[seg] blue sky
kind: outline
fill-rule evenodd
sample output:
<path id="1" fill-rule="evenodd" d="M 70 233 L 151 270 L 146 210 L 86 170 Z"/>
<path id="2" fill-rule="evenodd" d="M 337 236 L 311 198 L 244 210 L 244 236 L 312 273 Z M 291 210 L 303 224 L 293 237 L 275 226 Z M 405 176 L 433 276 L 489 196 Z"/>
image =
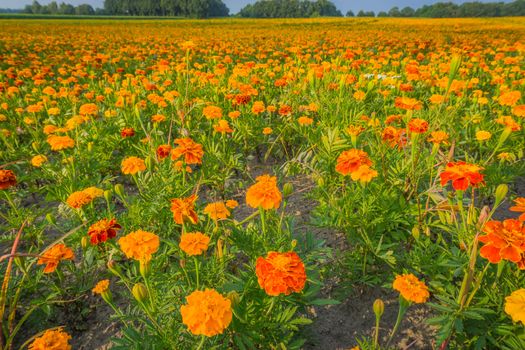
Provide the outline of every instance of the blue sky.
<path id="1" fill-rule="evenodd" d="M 332 0 L 340 10 L 344 13 L 350 9 L 356 12 L 362 9 L 368 11 L 372 10 L 376 12 L 383 10 L 387 11 L 394 6 L 402 7 L 409 6 L 416 8 L 426 4 L 431 4 L 439 1 L 425 0 L 369 0 L 365 2 L 354 0 Z M 26 5 L 32 3 L 32 0 L 0 0 L 0 8 L 22 8 Z M 225 4 L 229 7 L 231 13 L 236 13 L 246 4 L 255 2 L 255 0 L 223 0 Z M 103 0 L 55 0 L 59 3 L 63 1 L 75 5 L 86 3 L 90 4 L 94 7 L 103 7 Z M 53 0 L 39 0 L 42 5 L 50 2 Z M 465 2 L 460 0 L 451 1 L 453 2 L 458 3 Z"/>

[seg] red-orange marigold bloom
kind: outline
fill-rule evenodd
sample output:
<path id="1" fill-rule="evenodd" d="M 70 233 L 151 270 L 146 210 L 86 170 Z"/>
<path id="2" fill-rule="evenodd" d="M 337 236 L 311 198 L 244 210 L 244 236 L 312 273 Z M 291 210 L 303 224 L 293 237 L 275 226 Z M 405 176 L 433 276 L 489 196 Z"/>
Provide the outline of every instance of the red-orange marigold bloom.
<path id="1" fill-rule="evenodd" d="M 393 148 L 396 147 L 401 148 L 405 146 L 407 142 L 407 140 L 404 129 L 397 129 L 396 127 L 392 126 L 387 126 L 383 131 L 381 136 L 383 141 L 387 142 L 389 146 Z"/>
<path id="2" fill-rule="evenodd" d="M 246 201 L 249 206 L 253 208 L 257 208 L 261 207 L 266 210 L 271 209 L 275 209 L 279 208 L 282 199 L 282 195 L 277 186 L 277 178 L 266 174 L 256 178 L 256 183 L 249 187 L 246 194 Z"/>
<path id="3" fill-rule="evenodd" d="M 434 144 L 448 144 L 449 134 L 443 131 L 433 131 L 435 132 L 431 132 L 430 137 L 426 140 Z"/>
<path id="4" fill-rule="evenodd" d="M 42 254 L 37 262 L 38 265 L 44 264 L 46 265 L 43 271 L 45 273 L 51 273 L 55 271 L 60 261 L 65 260 L 74 260 L 74 254 L 72 250 L 64 244 L 60 243 L 53 246 L 47 250 Z"/>
<path id="5" fill-rule="evenodd" d="M 266 258 L 260 256 L 256 262 L 256 273 L 259 285 L 263 288 L 268 295 L 273 296 L 277 296 L 281 294 L 289 295 L 293 292 L 301 292 L 305 286 L 306 278 L 305 266 L 299 256 L 294 252 L 289 252 L 281 253 L 272 251 L 267 254 Z"/>
<path id="6" fill-rule="evenodd" d="M 210 241 L 210 237 L 199 232 L 194 232 L 192 233 L 185 233 L 181 235 L 179 246 L 182 251 L 191 256 L 200 255 L 207 250 Z"/>
<path id="7" fill-rule="evenodd" d="M 166 144 L 165 145 L 161 145 L 157 148 L 156 152 L 158 159 L 162 160 L 169 156 L 171 151 L 171 146 Z"/>
<path id="8" fill-rule="evenodd" d="M 214 125 L 214 129 L 216 132 L 223 133 L 232 133 L 233 131 L 233 130 L 230 126 L 227 120 L 222 119 L 218 121 L 218 124 Z"/>
<path id="9" fill-rule="evenodd" d="M 412 274 L 397 275 L 393 284 L 393 288 L 400 292 L 401 296 L 406 300 L 410 302 L 419 303 L 423 303 L 427 301 L 429 297 L 428 287 L 426 286 L 424 282 L 420 281 L 417 277 Z"/>
<path id="10" fill-rule="evenodd" d="M 353 172 L 358 170 L 360 166 L 365 165 L 371 166 L 372 162 L 369 158 L 367 152 L 357 149 L 349 149 L 351 150 L 344 151 L 339 155 L 335 169 L 339 173 L 343 175 L 347 175 Z"/>
<path id="11" fill-rule="evenodd" d="M 182 321 L 188 328 L 193 335 L 203 335 L 210 337 L 223 333 L 230 323 L 232 319 L 231 301 L 213 289 L 207 289 L 204 291 L 195 291 L 186 297 L 187 304 L 180 307 Z"/>
<path id="12" fill-rule="evenodd" d="M 510 92 L 505 92 L 500 95 L 498 99 L 498 102 L 503 106 L 513 106 L 520 100 L 521 96 L 521 95 L 520 91 L 508 91 Z"/>
<path id="13" fill-rule="evenodd" d="M 14 186 L 17 184 L 17 180 L 15 174 L 10 170 L 6 170 L 0 169 L 0 190 L 4 190 Z"/>
<path id="14" fill-rule="evenodd" d="M 395 106 L 402 109 L 409 110 L 419 110 L 423 107 L 422 106 L 421 102 L 416 99 L 405 97 L 397 97 L 395 100 Z"/>
<path id="15" fill-rule="evenodd" d="M 176 139 L 175 142 L 178 146 L 174 148 L 171 152 L 171 156 L 172 160 L 176 160 L 182 156 L 183 156 L 186 164 L 201 164 L 204 153 L 202 145 L 195 142 L 190 138 L 182 138 L 180 139 Z"/>
<path id="16" fill-rule="evenodd" d="M 171 200 L 171 210 L 173 214 L 174 221 L 178 224 L 183 224 L 187 220 L 194 224 L 198 223 L 198 217 L 194 207 L 197 199 L 197 195 L 192 195 L 185 198 L 176 198 Z"/>
<path id="17" fill-rule="evenodd" d="M 418 118 L 414 118 L 409 121 L 408 125 L 408 129 L 413 133 L 424 133 L 428 131 L 429 126 L 428 122 L 422 119 Z"/>
<path id="18" fill-rule="evenodd" d="M 135 260 L 144 261 L 150 261 L 152 256 L 158 249 L 160 245 L 160 240 L 158 236 L 153 233 L 146 231 L 140 230 L 132 232 L 125 236 L 121 237 L 118 241 L 121 249 L 127 257 Z"/>
<path id="19" fill-rule="evenodd" d="M 521 221 L 525 221 L 525 199 L 524 197 L 520 197 L 514 200 L 515 204 L 514 206 L 510 207 L 510 211 L 516 212 L 520 212 L 523 213 L 519 216 L 518 220 Z"/>
<path id="20" fill-rule="evenodd" d="M 499 263 L 502 259 L 514 262 L 518 265 L 520 269 L 525 269 L 525 228 L 524 223 L 514 219 L 508 219 L 503 221 L 490 221 L 485 224 L 483 230 L 486 235 L 479 237 L 479 241 L 485 243 L 480 250 L 480 255 L 488 260 L 492 263 Z"/>
<path id="21" fill-rule="evenodd" d="M 222 202 L 216 202 L 208 204 L 204 209 L 204 213 L 208 214 L 211 219 L 214 220 L 220 220 L 228 218 L 230 216 L 230 212 L 224 203 L 224 202 L 220 201 Z"/>
<path id="22" fill-rule="evenodd" d="M 91 244 L 98 244 L 106 241 L 116 236 L 118 230 L 121 229 L 121 225 L 117 223 L 116 219 L 102 219 L 91 225 L 88 230 L 88 235 L 90 236 L 90 240 Z"/>
<path id="23" fill-rule="evenodd" d="M 441 181 L 441 185 L 444 186 L 448 181 L 452 181 L 452 185 L 455 190 L 466 190 L 469 185 L 475 187 L 479 184 L 483 184 L 484 175 L 479 172 L 484 169 L 474 164 L 471 164 L 461 161 L 457 162 L 449 162 L 446 167 L 445 171 L 440 174 Z"/>
<path id="24" fill-rule="evenodd" d="M 131 137 L 135 135 L 135 131 L 134 129 L 130 127 L 127 127 L 121 130 L 121 136 L 122 138 L 126 138 Z"/>
<path id="25" fill-rule="evenodd" d="M 29 346 L 28 350 L 71 350 L 72 347 L 69 343 L 71 336 L 59 328 L 59 329 L 46 330 L 40 337 L 35 338 L 33 342 Z"/>

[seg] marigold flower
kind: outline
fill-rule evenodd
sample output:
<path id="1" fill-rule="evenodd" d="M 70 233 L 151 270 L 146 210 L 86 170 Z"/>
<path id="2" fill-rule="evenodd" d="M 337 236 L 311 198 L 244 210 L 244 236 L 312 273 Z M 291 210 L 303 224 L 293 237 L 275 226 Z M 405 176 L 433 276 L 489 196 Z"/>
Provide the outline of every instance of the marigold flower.
<path id="1" fill-rule="evenodd" d="M 304 264 L 298 255 L 294 252 L 289 252 L 281 253 L 272 251 L 267 254 L 266 258 L 260 256 L 256 262 L 256 267 L 255 271 L 257 276 L 259 285 L 263 288 L 268 295 L 275 296 L 282 294 L 288 295 L 294 292 L 298 293 L 302 291 L 306 282 L 306 274 Z"/>
<path id="2" fill-rule="evenodd" d="M 393 148 L 396 147 L 401 148 L 405 146 L 407 142 L 407 138 L 405 134 L 405 130 L 403 129 L 397 129 L 396 127 L 392 126 L 387 126 L 383 131 L 381 136 L 383 141 L 387 142 L 389 146 Z"/>
<path id="3" fill-rule="evenodd" d="M 68 350 L 73 349 L 69 343 L 71 336 L 59 328 L 59 329 L 46 330 L 42 336 L 36 338 L 29 346 L 29 350 Z"/>
<path id="4" fill-rule="evenodd" d="M 191 256 L 200 255 L 207 250 L 210 241 L 210 237 L 199 232 L 194 232 L 192 233 L 185 233 L 181 235 L 179 246 L 182 251 Z"/>
<path id="5" fill-rule="evenodd" d="M 525 289 L 522 288 L 513 292 L 505 298 L 505 306 L 504 308 L 506 313 L 512 318 L 513 322 L 520 322 L 525 326 Z"/>
<path id="6" fill-rule="evenodd" d="M 216 202 L 208 204 L 204 209 L 204 213 L 208 214 L 211 219 L 214 220 L 220 220 L 228 218 L 230 216 L 230 212 L 224 203 L 224 202 L 220 201 L 222 202 Z"/>
<path id="7" fill-rule="evenodd" d="M 442 131 L 433 131 L 435 132 L 431 132 L 430 137 L 426 140 L 434 144 L 448 144 L 449 135 L 446 132 Z"/>
<path id="8" fill-rule="evenodd" d="M 4 190 L 14 186 L 17 184 L 17 180 L 15 175 L 13 171 L 0 169 L 0 190 Z"/>
<path id="9" fill-rule="evenodd" d="M 240 118 L 241 112 L 239 111 L 233 111 L 228 113 L 228 117 L 232 119 L 237 119 L 239 116 Z"/>
<path id="10" fill-rule="evenodd" d="M 83 104 L 79 109 L 79 114 L 82 115 L 95 115 L 98 113 L 98 109 L 97 105 L 92 103 L 87 103 L 89 104 Z"/>
<path id="11" fill-rule="evenodd" d="M 298 123 L 303 126 L 311 125 L 313 123 L 313 119 L 306 116 L 303 116 L 298 118 Z"/>
<path id="12" fill-rule="evenodd" d="M 458 162 L 449 162 L 446 167 L 445 171 L 440 174 L 441 181 L 441 185 L 444 186 L 448 181 L 452 181 L 452 185 L 455 190 L 466 190 L 470 186 L 476 187 L 478 184 L 482 184 L 484 181 L 484 175 L 479 172 L 484 169 L 474 164 L 471 164 L 461 161 Z"/>
<path id="13" fill-rule="evenodd" d="M 184 221 L 188 220 L 195 225 L 198 221 L 198 217 L 194 207 L 197 199 L 197 195 L 192 195 L 185 198 L 176 198 L 171 200 L 171 210 L 173 214 L 174 221 L 178 224 L 183 225 Z"/>
<path id="14" fill-rule="evenodd" d="M 351 173 L 351 179 L 354 181 L 359 181 L 362 183 L 366 183 L 370 182 L 373 178 L 377 177 L 378 173 L 367 165 L 361 165 L 357 170 Z"/>
<path id="15" fill-rule="evenodd" d="M 220 107 L 214 106 L 206 106 L 203 110 L 203 115 L 208 119 L 218 119 L 222 118 L 222 110 Z"/>
<path id="16" fill-rule="evenodd" d="M 232 319 L 231 301 L 223 296 L 213 289 L 207 289 L 204 291 L 195 291 L 186 297 L 187 304 L 181 306 L 180 310 L 182 318 L 182 322 L 186 325 L 192 334 L 197 335 L 203 335 L 210 337 L 223 333 L 230 323 Z"/>
<path id="17" fill-rule="evenodd" d="M 84 191 L 78 191 L 71 193 L 67 199 L 66 202 L 70 207 L 77 209 L 82 207 L 87 204 L 88 204 L 93 200 L 93 196 L 92 196 L 88 193 Z"/>
<path id="18" fill-rule="evenodd" d="M 104 280 L 99 281 L 92 290 L 93 293 L 96 294 L 102 295 L 103 293 L 107 292 L 109 288 L 110 282 L 108 279 L 104 279 Z"/>
<path id="19" fill-rule="evenodd" d="M 161 145 L 157 148 L 156 152 L 157 156 L 160 160 L 167 158 L 170 154 L 171 150 L 171 146 L 166 144 L 165 145 Z"/>
<path id="20" fill-rule="evenodd" d="M 135 131 L 134 129 L 130 127 L 127 127 L 121 130 L 121 136 L 122 138 L 126 138 L 131 137 L 135 135 Z"/>
<path id="21" fill-rule="evenodd" d="M 498 99 L 498 102 L 503 106 L 513 106 L 520 100 L 521 96 L 521 92 L 519 91 L 508 91 L 510 92 L 505 92 L 500 95 Z"/>
<path id="22" fill-rule="evenodd" d="M 220 120 L 219 120 L 217 125 L 214 125 L 214 129 L 216 132 L 223 133 L 232 133 L 233 131 L 230 126 L 227 120 L 222 119 Z"/>
<path id="23" fill-rule="evenodd" d="M 264 102 L 260 101 L 255 101 L 251 109 L 252 113 L 256 114 L 257 115 L 264 112 L 266 108 Z"/>
<path id="24" fill-rule="evenodd" d="M 476 139 L 481 142 L 481 141 L 485 141 L 490 139 L 492 135 L 490 132 L 482 130 L 476 132 Z"/>
<path id="25" fill-rule="evenodd" d="M 180 158 L 180 157 L 184 157 L 184 162 L 187 164 L 201 164 L 204 153 L 202 145 L 195 142 L 190 138 L 182 138 L 180 139 L 176 139 L 175 142 L 178 146 L 174 148 L 171 152 L 171 156 L 172 160 L 176 160 Z"/>
<path id="26" fill-rule="evenodd" d="M 75 141 L 70 137 L 66 135 L 67 136 L 60 136 L 52 135 L 47 138 L 47 141 L 53 151 L 58 151 L 69 148 L 73 148 L 75 145 Z"/>
<path id="27" fill-rule="evenodd" d="M 364 127 L 355 125 L 350 125 L 346 130 L 349 135 L 352 136 L 357 136 L 363 132 L 365 130 Z"/>
<path id="28" fill-rule="evenodd" d="M 335 169 L 339 173 L 345 176 L 353 172 L 358 170 L 360 166 L 365 165 L 371 166 L 373 162 L 369 159 L 368 154 L 364 151 L 356 149 L 349 149 L 351 150 L 344 151 L 339 155 Z"/>
<path id="29" fill-rule="evenodd" d="M 266 127 L 264 128 L 262 133 L 265 135 L 269 135 L 273 133 L 273 132 L 272 128 L 268 127 Z"/>
<path id="30" fill-rule="evenodd" d="M 35 167 L 40 167 L 47 161 L 47 157 L 43 155 L 37 155 L 31 158 L 31 164 Z"/>
<path id="31" fill-rule="evenodd" d="M 121 164 L 121 169 L 123 174 L 130 174 L 132 175 L 145 170 L 147 168 L 143 159 L 136 157 L 132 156 L 123 160 Z"/>
<path id="32" fill-rule="evenodd" d="M 238 202 L 235 200 L 227 200 L 226 203 L 226 207 L 231 208 L 229 209 L 233 209 L 237 207 L 238 206 Z"/>
<path id="33" fill-rule="evenodd" d="M 82 190 L 94 199 L 95 198 L 101 197 L 104 195 L 104 191 L 103 190 L 93 186 L 92 186 Z"/>
<path id="34" fill-rule="evenodd" d="M 160 240 L 158 236 L 151 232 L 145 231 L 139 229 L 139 230 L 132 232 L 125 236 L 121 237 L 118 241 L 119 246 L 126 256 L 127 257 L 132 259 L 146 262 L 150 261 L 152 256 L 158 249 L 160 245 Z"/>
<path id="35" fill-rule="evenodd" d="M 421 102 L 416 99 L 405 97 L 397 97 L 395 100 L 395 106 L 402 109 L 407 110 L 419 110 L 423 107 L 422 106 Z"/>
<path id="36" fill-rule="evenodd" d="M 154 123 L 158 123 L 162 122 L 166 120 L 166 117 L 164 115 L 156 114 L 151 117 L 151 121 Z"/>
<path id="37" fill-rule="evenodd" d="M 503 125 L 506 128 L 511 130 L 512 131 L 517 131 L 521 130 L 521 126 L 510 116 L 502 116 L 496 119 L 496 123 Z"/>
<path id="38" fill-rule="evenodd" d="M 283 105 L 279 107 L 278 114 L 282 116 L 288 116 L 292 114 L 292 107 L 287 105 Z"/>
<path id="39" fill-rule="evenodd" d="M 101 243 L 107 241 L 107 240 L 116 237 L 117 231 L 121 229 L 121 225 L 117 223 L 116 219 L 102 219 L 91 225 L 88 230 L 88 234 L 90 237 L 90 241 L 93 245 Z"/>
<path id="40" fill-rule="evenodd" d="M 418 118 L 414 118 L 409 121 L 408 126 L 409 130 L 413 133 L 424 133 L 428 131 L 429 126 L 428 122 L 422 119 Z"/>
<path id="41" fill-rule="evenodd" d="M 45 273 L 51 273 L 55 271 L 60 261 L 65 260 L 74 260 L 74 254 L 72 250 L 64 244 L 60 243 L 53 246 L 47 250 L 42 254 L 37 262 L 38 266 L 44 264 L 46 265 L 43 271 Z"/>
<path id="42" fill-rule="evenodd" d="M 510 206 L 510 211 L 524 213 L 520 215 L 518 219 L 520 221 L 525 221 L 525 198 L 523 197 L 519 197 L 514 200 L 515 205 L 511 207 Z"/>
<path id="43" fill-rule="evenodd" d="M 521 118 L 525 117 L 525 105 L 518 105 L 512 108 L 512 114 L 516 116 Z"/>
<path id="44" fill-rule="evenodd" d="M 479 241 L 486 244 L 480 250 L 480 255 L 488 260 L 492 263 L 499 263 L 502 259 L 516 263 L 520 269 L 525 269 L 525 228 L 524 223 L 514 219 L 509 219 L 502 221 L 490 221 L 485 224 L 483 228 L 484 235 L 479 237 Z"/>
<path id="45" fill-rule="evenodd" d="M 281 193 L 277 186 L 277 178 L 266 174 L 256 178 L 256 183 L 249 187 L 246 194 L 246 201 L 249 206 L 253 208 L 257 208 L 261 207 L 266 210 L 271 209 L 275 209 L 279 208 L 282 197 Z"/>
<path id="46" fill-rule="evenodd" d="M 393 284 L 394 289 L 400 292 L 401 296 L 406 300 L 410 302 L 418 303 L 422 303 L 426 302 L 430 295 L 429 294 L 428 289 L 424 282 L 420 281 L 417 277 L 412 274 L 405 274 L 401 275 L 397 275 Z"/>

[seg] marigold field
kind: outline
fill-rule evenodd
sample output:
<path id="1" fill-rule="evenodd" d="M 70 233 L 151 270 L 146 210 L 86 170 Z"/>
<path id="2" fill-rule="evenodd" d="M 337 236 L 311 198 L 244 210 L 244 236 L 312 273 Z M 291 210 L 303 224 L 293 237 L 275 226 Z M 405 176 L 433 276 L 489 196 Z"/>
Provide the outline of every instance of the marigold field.
<path id="1" fill-rule="evenodd" d="M 185 20 L 0 20 L 0 268 L 4 277 L 0 293 L 0 349 L 62 350 L 77 349 L 525 349 L 525 131 L 525 20 L 521 18 L 444 20 L 431 19 Z"/>

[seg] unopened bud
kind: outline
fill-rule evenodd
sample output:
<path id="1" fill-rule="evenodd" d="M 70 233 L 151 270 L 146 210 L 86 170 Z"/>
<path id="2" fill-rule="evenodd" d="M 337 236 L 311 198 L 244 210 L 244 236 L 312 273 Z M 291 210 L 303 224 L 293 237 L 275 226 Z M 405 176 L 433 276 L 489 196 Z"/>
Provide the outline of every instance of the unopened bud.
<path id="1" fill-rule="evenodd" d="M 114 260 L 109 260 L 107 264 L 107 267 L 109 271 L 113 274 L 117 276 L 121 275 L 120 274 L 119 268 L 117 264 Z"/>
<path id="2" fill-rule="evenodd" d="M 297 243 L 298 243 L 296 239 L 293 239 L 291 242 L 291 246 L 293 250 L 297 245 Z"/>
<path id="3" fill-rule="evenodd" d="M 283 187 L 283 193 L 284 197 L 288 197 L 289 196 L 293 193 L 294 189 L 293 185 L 290 183 L 285 183 Z"/>
<path id="4" fill-rule="evenodd" d="M 380 299 L 376 299 L 373 304 L 373 310 L 375 315 L 377 319 L 381 318 L 384 312 L 384 302 Z"/>
<path id="5" fill-rule="evenodd" d="M 501 184 L 497 186 L 495 193 L 495 204 L 496 206 L 500 204 L 506 196 L 508 192 L 508 186 L 505 184 Z"/>
<path id="6" fill-rule="evenodd" d="M 39 142 L 36 142 L 36 141 L 31 144 L 31 145 L 34 151 L 38 153 L 39 146 Z"/>
<path id="7" fill-rule="evenodd" d="M 412 236 L 417 240 L 419 240 L 420 236 L 420 231 L 418 226 L 414 226 L 412 229 Z"/>
<path id="8" fill-rule="evenodd" d="M 122 184 L 116 184 L 114 188 L 116 194 L 123 198 L 125 195 L 124 188 Z"/>
<path id="9" fill-rule="evenodd" d="M 232 308 L 240 302 L 240 298 L 239 294 L 235 291 L 230 291 L 226 296 L 231 302 Z"/>
<path id="10" fill-rule="evenodd" d="M 81 240 L 81 245 L 82 249 L 86 249 L 88 245 L 88 238 L 87 236 L 83 236 Z"/>
<path id="11" fill-rule="evenodd" d="M 88 152 L 92 152 L 93 148 L 93 142 L 88 142 L 87 147 Z"/>
<path id="12" fill-rule="evenodd" d="M 147 289 L 145 285 L 141 283 L 138 283 L 134 285 L 132 289 L 132 293 L 135 299 L 139 302 L 143 302 L 147 300 L 149 296 L 148 293 Z"/>
<path id="13" fill-rule="evenodd" d="M 113 192 L 111 191 L 113 190 L 105 190 L 104 192 L 104 196 L 105 200 L 109 203 L 112 197 Z"/>
<path id="14" fill-rule="evenodd" d="M 146 260 L 140 260 L 140 274 L 145 278 L 148 276 L 151 270 L 150 266 L 150 262 Z"/>

